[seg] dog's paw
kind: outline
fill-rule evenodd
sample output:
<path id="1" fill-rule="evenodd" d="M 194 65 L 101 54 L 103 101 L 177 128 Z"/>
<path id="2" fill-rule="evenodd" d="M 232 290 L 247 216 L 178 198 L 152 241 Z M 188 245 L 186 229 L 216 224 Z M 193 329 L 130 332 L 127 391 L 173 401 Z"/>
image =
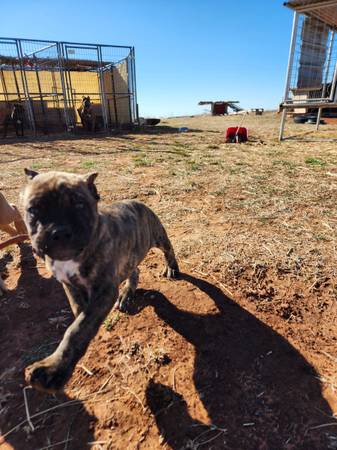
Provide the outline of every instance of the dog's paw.
<path id="1" fill-rule="evenodd" d="M 169 279 L 178 279 L 180 273 L 178 265 L 176 265 L 172 267 L 168 266 L 165 268 L 162 274 L 165 277 Z"/>
<path id="2" fill-rule="evenodd" d="M 121 292 L 115 304 L 114 309 L 118 309 L 120 311 L 124 313 L 128 313 L 131 306 L 134 300 L 134 294 L 128 289 L 124 290 L 126 291 Z"/>
<path id="3" fill-rule="evenodd" d="M 56 366 L 52 364 L 48 364 L 48 358 L 45 360 L 39 361 L 29 366 L 25 370 L 25 380 L 28 385 L 39 391 L 50 393 L 55 393 L 61 390 L 68 379 L 66 371 L 61 369 Z"/>

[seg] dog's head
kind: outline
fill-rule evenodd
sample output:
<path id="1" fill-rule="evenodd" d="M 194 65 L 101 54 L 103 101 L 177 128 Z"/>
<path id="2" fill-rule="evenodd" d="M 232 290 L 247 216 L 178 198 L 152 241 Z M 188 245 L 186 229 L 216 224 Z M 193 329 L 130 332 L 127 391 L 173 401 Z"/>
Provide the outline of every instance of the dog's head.
<path id="1" fill-rule="evenodd" d="M 24 219 L 28 229 L 34 251 L 41 257 L 48 256 L 52 259 L 63 260 L 76 259 L 82 252 L 92 237 L 97 226 L 98 218 L 97 204 L 99 197 L 94 181 L 98 173 L 86 175 L 78 175 L 59 172 L 49 172 L 41 174 L 25 168 L 26 175 L 28 180 L 23 193 Z"/>
<path id="2" fill-rule="evenodd" d="M 91 103 L 90 96 L 83 96 L 82 99 L 82 105 L 84 109 L 90 109 L 91 105 Z"/>

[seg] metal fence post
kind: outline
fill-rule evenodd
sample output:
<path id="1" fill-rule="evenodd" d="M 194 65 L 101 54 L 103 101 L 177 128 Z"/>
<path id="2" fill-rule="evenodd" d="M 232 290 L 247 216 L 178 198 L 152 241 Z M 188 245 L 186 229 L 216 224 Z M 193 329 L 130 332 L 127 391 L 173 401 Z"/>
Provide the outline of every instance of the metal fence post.
<path id="1" fill-rule="evenodd" d="M 57 42 L 57 52 L 59 65 L 59 69 L 63 99 L 63 104 L 64 114 L 67 131 L 70 131 L 71 127 L 74 126 L 73 121 L 69 118 L 68 113 L 70 106 L 68 103 L 68 99 L 64 74 L 64 61 L 63 54 L 61 46 L 61 43 Z"/>
<path id="2" fill-rule="evenodd" d="M 295 12 L 294 15 L 292 29 L 291 41 L 289 54 L 288 61 L 286 81 L 283 102 L 286 103 L 289 98 L 289 91 L 291 80 L 294 57 L 294 53 L 296 44 L 296 34 L 298 23 L 298 17 L 299 17 L 297 12 Z M 286 119 L 286 108 L 284 107 L 282 114 L 281 122 L 280 127 L 279 139 L 281 142 L 284 138 L 284 131 Z"/>
<path id="3" fill-rule="evenodd" d="M 17 39 L 15 41 L 16 43 L 17 51 L 19 59 L 20 68 L 23 88 L 24 89 L 24 93 L 27 103 L 27 110 L 28 116 L 32 130 L 33 130 L 34 134 L 36 134 L 36 127 L 33 108 L 32 109 L 31 99 L 29 95 L 29 89 L 27 80 L 23 64 L 23 55 L 21 41 Z"/>
<path id="4" fill-rule="evenodd" d="M 106 130 L 109 128 L 108 119 L 107 102 L 106 97 L 106 92 L 105 88 L 103 67 L 101 46 L 99 45 L 98 44 L 97 48 L 99 63 L 99 77 L 100 93 L 102 109 L 103 117 L 104 127 Z"/>
<path id="5" fill-rule="evenodd" d="M 135 56 L 135 49 L 133 46 L 131 50 L 132 60 L 132 78 L 133 86 L 132 90 L 133 94 L 134 114 L 133 120 L 139 124 L 139 116 L 137 98 L 136 78 Z"/>
<path id="6" fill-rule="evenodd" d="M 132 67 L 130 71 L 130 65 L 132 64 L 130 63 L 131 59 L 131 49 L 130 52 L 126 60 L 126 64 L 127 82 L 127 92 L 128 96 L 129 112 L 129 120 L 130 124 L 131 124 L 133 120 L 133 116 L 132 111 L 133 113 L 132 100 L 132 91 L 131 93 L 132 85 L 130 90 L 130 83 L 132 76 L 132 75 L 130 77 L 130 72 L 132 73 Z"/>
<path id="7" fill-rule="evenodd" d="M 291 80 L 292 71 L 294 58 L 294 52 L 296 44 L 296 34 L 298 22 L 298 14 L 296 11 L 294 14 L 292 30 L 291 41 L 289 55 L 288 61 L 287 72 L 286 82 L 284 96 L 284 102 L 288 101 L 288 97 Z"/>

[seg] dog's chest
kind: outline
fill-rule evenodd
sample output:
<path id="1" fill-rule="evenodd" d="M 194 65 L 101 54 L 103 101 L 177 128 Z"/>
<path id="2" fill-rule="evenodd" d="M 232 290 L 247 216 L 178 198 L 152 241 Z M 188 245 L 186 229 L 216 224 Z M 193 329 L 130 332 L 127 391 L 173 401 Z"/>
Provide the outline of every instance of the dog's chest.
<path id="1" fill-rule="evenodd" d="M 85 284 L 85 280 L 83 280 L 79 270 L 79 263 L 72 260 L 63 261 L 55 260 L 50 260 L 50 269 L 52 273 L 57 280 L 62 283 L 71 283 L 74 278 L 81 284 Z"/>

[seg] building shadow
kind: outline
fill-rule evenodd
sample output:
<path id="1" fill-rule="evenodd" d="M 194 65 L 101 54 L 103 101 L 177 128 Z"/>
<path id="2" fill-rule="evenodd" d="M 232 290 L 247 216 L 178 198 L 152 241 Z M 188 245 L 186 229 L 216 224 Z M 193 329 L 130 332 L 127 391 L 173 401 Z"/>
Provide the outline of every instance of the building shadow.
<path id="1" fill-rule="evenodd" d="M 93 431 L 96 418 L 90 415 L 81 401 L 71 404 L 66 404 L 73 399 L 65 394 L 49 395 L 32 390 L 27 390 L 28 402 L 31 415 L 52 408 L 49 412 L 32 419 L 36 431 L 31 431 L 27 423 L 12 431 L 4 440 L 3 436 L 26 418 L 23 396 L 24 370 L 27 365 L 50 354 L 56 347 L 62 336 L 66 326 L 72 319 L 62 286 L 53 278 L 44 278 L 39 274 L 36 261 L 29 244 L 20 244 L 21 259 L 19 264 L 20 274 L 16 287 L 0 300 L 1 311 L 0 318 L 0 447 L 18 450 L 34 450 L 42 448 L 55 448 L 53 444 L 63 442 L 55 447 L 73 450 L 89 448 L 88 442 L 94 441 Z M 64 325 L 57 326 L 50 319 L 60 316 L 60 310 L 65 319 Z M 6 257 L 0 262 L 1 267 L 12 258 Z"/>
<path id="2" fill-rule="evenodd" d="M 216 313 L 201 315 L 179 309 L 160 293 L 154 290 L 151 295 L 142 296 L 143 305 L 152 305 L 158 317 L 195 347 L 193 382 L 212 425 L 208 427 L 189 416 L 186 401 L 169 387 L 151 381 L 146 390 L 147 403 L 153 413 L 160 432 L 166 442 L 174 449 L 196 448 L 204 441 L 201 448 L 240 450 L 319 450 L 328 449 L 326 432 L 332 431 L 336 428 L 313 428 L 324 423 L 337 423 L 328 404 L 323 397 L 318 373 L 288 341 L 225 295 L 219 288 L 205 281 L 182 273 L 182 279 L 194 285 L 213 301 L 217 309 Z"/>

